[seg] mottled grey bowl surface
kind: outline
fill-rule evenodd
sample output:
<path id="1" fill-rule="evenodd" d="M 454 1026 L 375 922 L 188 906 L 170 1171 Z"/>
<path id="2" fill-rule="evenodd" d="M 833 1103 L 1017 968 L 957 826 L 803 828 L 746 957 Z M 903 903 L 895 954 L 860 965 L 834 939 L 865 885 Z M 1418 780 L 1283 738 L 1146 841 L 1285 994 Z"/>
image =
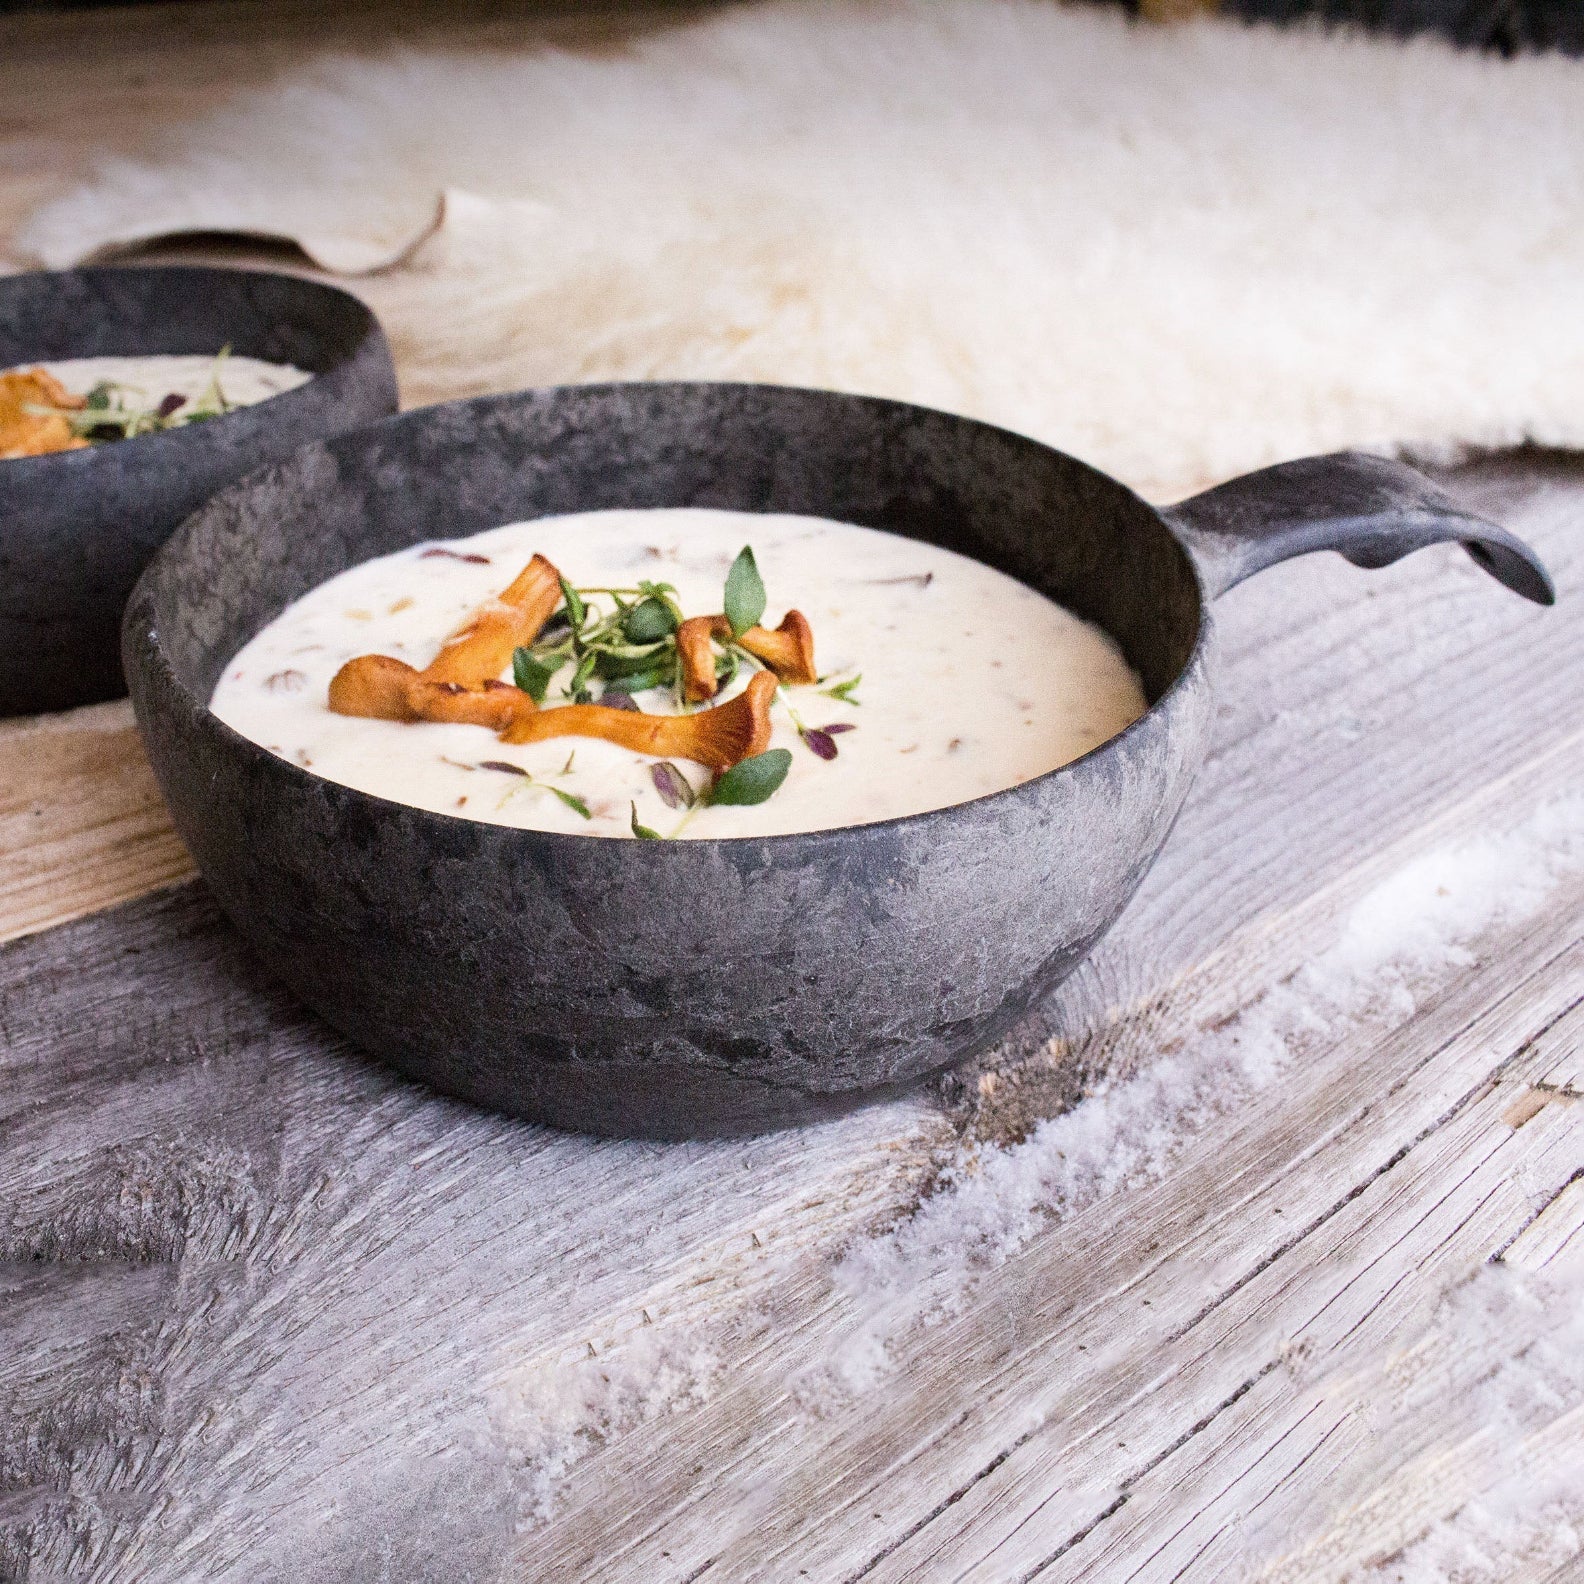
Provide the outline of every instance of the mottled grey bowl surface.
<path id="1" fill-rule="evenodd" d="M 122 608 L 141 569 L 178 524 L 221 486 L 311 440 L 343 432 L 396 411 L 396 383 L 389 352 L 376 319 L 356 298 L 334 288 L 276 273 L 200 267 L 145 267 L 43 272 L 0 278 L 0 369 L 75 356 L 216 353 L 226 343 L 238 354 L 294 365 L 317 375 L 299 388 L 214 420 L 128 441 L 41 457 L 0 461 L 0 716 L 64 708 L 124 693 L 118 641 Z"/>
<path id="2" fill-rule="evenodd" d="M 424 409 L 301 451 L 218 495 L 175 535 L 142 578 L 127 611 L 123 650 L 139 721 L 178 828 L 235 924 L 300 997 L 365 1049 L 443 1090 L 515 1113 L 590 1132 L 676 1137 L 762 1128 L 828 1114 L 968 1056 L 1006 1032 L 1069 973 L 1125 905 L 1167 835 L 1201 757 L 1212 706 L 1203 595 L 1282 553 L 1292 476 L 1270 469 L 1201 514 L 1182 507 L 1170 521 L 1118 483 L 1030 439 L 951 415 L 884 401 L 776 387 L 671 384 L 570 387 Z M 509 520 L 617 506 L 699 506 L 815 514 L 889 530 L 971 555 L 1020 578 L 1111 631 L 1142 675 L 1153 708 L 1120 736 L 1066 768 L 978 801 L 882 824 L 769 838 L 634 842 L 519 830 L 418 810 L 323 780 L 239 737 L 205 707 L 228 658 L 293 599 L 349 566 L 425 539 L 465 535 Z M 1339 493 L 1330 543 L 1384 557 L 1390 535 L 1475 538 L 1533 578 L 1532 558 L 1499 530 L 1430 504 L 1417 474 L 1369 459 L 1336 458 L 1320 470 Z M 1258 503 L 1276 501 L 1269 542 L 1258 538 Z"/>

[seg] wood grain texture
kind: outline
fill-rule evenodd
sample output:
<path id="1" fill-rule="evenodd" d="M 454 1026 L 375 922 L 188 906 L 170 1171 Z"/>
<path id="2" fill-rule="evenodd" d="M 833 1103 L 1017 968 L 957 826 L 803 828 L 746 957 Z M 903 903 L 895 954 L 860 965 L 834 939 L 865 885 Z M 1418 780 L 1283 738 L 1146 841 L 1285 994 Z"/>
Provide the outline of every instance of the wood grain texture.
<path id="1" fill-rule="evenodd" d="M 0 849 L 7 857 L 0 875 L 0 941 L 69 920 L 191 876 L 193 864 L 171 827 L 134 724 L 129 703 L 93 706 L 63 715 L 0 722 Z"/>

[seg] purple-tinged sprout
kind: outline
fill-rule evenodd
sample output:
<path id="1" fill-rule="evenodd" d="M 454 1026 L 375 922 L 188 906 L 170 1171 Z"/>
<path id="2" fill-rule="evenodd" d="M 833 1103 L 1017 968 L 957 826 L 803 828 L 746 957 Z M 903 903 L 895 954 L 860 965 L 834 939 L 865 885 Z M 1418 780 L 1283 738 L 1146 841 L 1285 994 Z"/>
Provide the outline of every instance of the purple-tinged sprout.
<path id="1" fill-rule="evenodd" d="M 826 730 L 815 728 L 804 730 L 801 734 L 803 742 L 817 757 L 827 761 L 835 760 L 838 754 L 837 745 Z"/>
<path id="2" fill-rule="evenodd" d="M 827 725 L 818 729 L 827 735 L 833 736 L 842 733 L 856 730 L 856 723 L 848 722 L 841 722 Z"/>
<path id="3" fill-rule="evenodd" d="M 607 688 L 602 692 L 599 701 L 602 705 L 628 711 L 641 712 L 640 707 L 629 692 L 617 688 Z"/>
<path id="4" fill-rule="evenodd" d="M 477 768 L 502 772 L 522 777 L 528 777 L 529 772 L 517 765 L 504 761 L 489 760 L 480 762 Z"/>
<path id="5" fill-rule="evenodd" d="M 674 766 L 667 761 L 651 764 L 650 771 L 652 781 L 658 793 L 668 808 L 675 810 L 685 804 L 691 806 L 695 797 L 691 786 Z"/>
<path id="6" fill-rule="evenodd" d="M 490 558 L 476 553 L 461 553 L 439 547 L 432 547 L 421 552 L 419 559 L 436 558 L 445 558 L 475 564 L 490 565 Z"/>
<path id="7" fill-rule="evenodd" d="M 158 417 L 162 419 L 169 418 L 187 402 L 187 396 L 177 392 L 171 392 L 162 399 L 156 410 Z"/>

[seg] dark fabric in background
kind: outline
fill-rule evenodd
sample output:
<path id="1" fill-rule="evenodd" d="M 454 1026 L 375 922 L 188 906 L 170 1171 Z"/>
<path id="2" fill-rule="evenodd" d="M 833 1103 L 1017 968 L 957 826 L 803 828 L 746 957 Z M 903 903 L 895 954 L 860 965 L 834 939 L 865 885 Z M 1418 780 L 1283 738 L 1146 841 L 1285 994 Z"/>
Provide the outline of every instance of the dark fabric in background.
<path id="1" fill-rule="evenodd" d="M 1559 49 L 1584 54 L 1584 0 L 1222 0 L 1222 11 L 1250 19 L 1287 22 L 1315 16 L 1331 22 L 1347 22 L 1402 35 L 1434 31 L 1467 46 L 1495 49 L 1507 53 L 1528 49 Z"/>
<path id="2" fill-rule="evenodd" d="M 1220 0 L 1223 13 L 1253 20 L 1291 22 L 1313 17 L 1406 36 L 1421 32 L 1436 32 L 1466 46 L 1510 53 L 1531 49 L 1555 49 L 1584 54 L 1584 0 Z M 0 0 L 0 14 L 33 11 L 66 11 L 115 4 L 154 3 L 150 0 Z M 184 0 L 186 4 L 224 4 L 226 0 Z M 1115 0 L 1136 11 L 1138 0 Z"/>

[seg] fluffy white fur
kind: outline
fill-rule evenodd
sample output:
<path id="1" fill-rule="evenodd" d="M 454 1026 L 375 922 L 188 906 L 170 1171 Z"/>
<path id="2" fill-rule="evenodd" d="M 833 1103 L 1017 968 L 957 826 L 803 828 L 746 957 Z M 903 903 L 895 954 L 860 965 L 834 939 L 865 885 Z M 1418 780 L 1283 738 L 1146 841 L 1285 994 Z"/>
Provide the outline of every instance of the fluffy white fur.
<path id="1" fill-rule="evenodd" d="M 1286 456 L 1343 447 L 1584 441 L 1584 66 L 1554 57 L 1500 61 L 1442 48 L 1207 23 L 1165 29 L 1130 25 L 1119 13 L 1027 0 L 800 0 L 727 12 L 590 59 L 555 52 L 395 53 L 380 59 L 329 58 L 168 137 L 154 157 L 106 159 L 87 183 L 37 213 L 23 242 L 56 266 L 119 243 L 183 229 L 231 229 L 296 237 L 329 269 L 399 264 L 358 284 L 388 320 L 409 401 L 536 383 L 655 376 L 769 379 L 879 392 L 969 412 L 1042 436 L 1163 498 Z"/>

